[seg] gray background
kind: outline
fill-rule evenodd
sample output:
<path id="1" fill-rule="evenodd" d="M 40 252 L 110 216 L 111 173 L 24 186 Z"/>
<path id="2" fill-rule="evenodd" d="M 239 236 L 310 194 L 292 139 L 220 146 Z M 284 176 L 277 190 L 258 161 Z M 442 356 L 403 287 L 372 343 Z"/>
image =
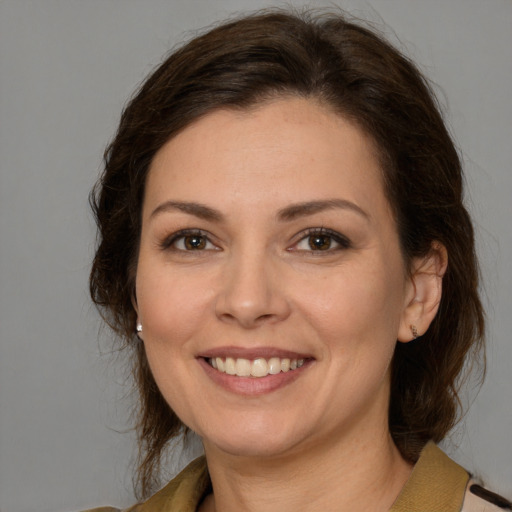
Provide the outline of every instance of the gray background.
<path id="1" fill-rule="evenodd" d="M 37 511 L 69 511 L 101 504 L 128 505 L 133 501 L 129 463 L 134 454 L 132 433 L 126 432 L 131 395 L 122 355 L 108 352 L 109 340 L 105 332 L 98 342 L 99 322 L 87 296 L 87 275 L 94 244 L 94 231 L 87 204 L 87 195 L 99 171 L 103 147 L 112 135 L 124 101 L 169 48 L 198 29 L 238 11 L 268 6 L 276 2 L 240 0 L 82 0 L 0 0 L 0 421 L 0 511 L 5 512 Z M 476 220 L 489 320 L 488 378 L 477 399 L 473 391 L 464 399 L 473 405 L 469 414 L 444 447 L 458 460 L 486 478 L 496 490 L 512 496 L 512 343 L 512 310 L 511 164 L 512 4 L 511 0 L 399 0 L 343 1 L 334 2 L 355 14 L 387 25 L 390 38 L 412 56 L 438 85 L 442 103 L 446 106 L 448 122 L 464 157 L 468 176 L 468 202 Z M 170 466 L 172 472 L 185 462 L 188 454 L 176 455 Z M 330 4 L 313 1 L 314 7 Z"/>

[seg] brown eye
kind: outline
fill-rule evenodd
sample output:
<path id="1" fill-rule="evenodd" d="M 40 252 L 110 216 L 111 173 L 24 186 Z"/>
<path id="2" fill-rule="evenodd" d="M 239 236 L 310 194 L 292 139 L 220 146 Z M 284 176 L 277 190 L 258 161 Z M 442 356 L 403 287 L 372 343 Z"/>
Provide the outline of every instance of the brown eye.
<path id="1" fill-rule="evenodd" d="M 212 250 L 216 250 L 219 248 L 210 241 L 209 234 L 198 230 L 181 230 L 162 242 L 161 246 L 163 250 L 168 250 L 188 252 L 199 252 Z"/>
<path id="2" fill-rule="evenodd" d="M 308 237 L 308 243 L 311 250 L 318 251 L 327 250 L 331 248 L 332 244 L 332 237 L 328 235 L 322 234 L 313 234 Z"/>
<path id="3" fill-rule="evenodd" d="M 183 241 L 184 245 L 187 250 L 201 250 L 206 248 L 207 241 L 205 237 L 201 235 L 188 235 L 183 237 Z"/>
<path id="4" fill-rule="evenodd" d="M 338 232 L 323 228 L 312 228 L 307 230 L 302 239 L 291 248 L 291 250 L 303 252 L 315 253 L 319 253 L 323 252 L 330 253 L 341 250 L 348 249 L 351 247 L 351 243 L 348 238 Z"/>

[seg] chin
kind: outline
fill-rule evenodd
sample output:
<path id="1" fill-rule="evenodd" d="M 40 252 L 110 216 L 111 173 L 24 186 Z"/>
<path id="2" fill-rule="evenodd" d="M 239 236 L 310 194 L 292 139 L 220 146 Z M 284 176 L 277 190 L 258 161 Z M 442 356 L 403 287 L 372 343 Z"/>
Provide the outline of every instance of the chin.
<path id="1" fill-rule="evenodd" d="M 303 439 L 305 435 L 298 432 L 294 432 L 293 429 L 286 428 L 282 423 L 278 425 L 272 422 L 257 428 L 256 424 L 249 427 L 246 425 L 233 425 L 228 429 L 224 428 L 220 433 L 209 432 L 203 439 L 206 451 L 208 451 L 208 446 L 214 446 L 215 450 L 219 450 L 227 454 L 234 456 L 254 458 L 271 458 L 284 456 L 292 451 Z"/>
<path id="2" fill-rule="evenodd" d="M 216 449 L 232 456 L 247 458 L 251 458 L 268 459 L 282 456 L 289 452 L 290 448 L 289 443 L 285 444 L 277 443 L 273 442 L 269 443 L 268 439 L 262 440 L 255 440 L 251 438 L 244 438 L 246 439 L 234 440 L 218 440 L 217 442 L 213 441 L 209 443 L 214 444 Z M 208 442 L 204 444 L 207 446 Z"/>

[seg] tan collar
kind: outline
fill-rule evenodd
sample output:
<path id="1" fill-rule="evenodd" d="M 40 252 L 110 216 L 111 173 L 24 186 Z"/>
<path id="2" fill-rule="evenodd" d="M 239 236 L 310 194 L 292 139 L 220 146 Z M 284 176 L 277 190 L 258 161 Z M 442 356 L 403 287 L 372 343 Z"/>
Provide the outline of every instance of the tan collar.
<path id="1" fill-rule="evenodd" d="M 419 459 L 415 465 L 410 477 L 391 509 L 390 512 L 409 512 L 413 511 L 430 512 L 460 512 L 469 476 L 467 472 L 442 452 L 433 442 L 429 442 L 422 451 Z"/>
<path id="2" fill-rule="evenodd" d="M 204 496 L 211 488 L 205 457 L 201 456 L 193 461 L 178 475 L 168 484 L 145 502 L 127 510 L 126 512 L 169 512 L 173 511 L 186 512 L 196 512 L 198 506 Z"/>

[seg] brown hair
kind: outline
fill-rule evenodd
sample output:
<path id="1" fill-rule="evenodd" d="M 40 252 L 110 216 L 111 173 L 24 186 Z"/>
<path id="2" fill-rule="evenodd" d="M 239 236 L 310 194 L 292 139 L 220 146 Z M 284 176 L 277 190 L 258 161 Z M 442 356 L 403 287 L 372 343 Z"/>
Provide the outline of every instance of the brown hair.
<path id="1" fill-rule="evenodd" d="M 427 440 L 440 441 L 457 420 L 458 404 L 457 385 L 468 351 L 482 348 L 484 318 L 477 290 L 478 274 L 471 221 L 462 201 L 463 183 L 461 164 L 430 87 L 413 63 L 374 32 L 337 14 L 296 14 L 273 9 L 228 22 L 189 42 L 169 56 L 145 82 L 123 112 L 117 134 L 105 153 L 105 170 L 90 198 L 99 229 L 99 241 L 90 277 L 90 294 L 106 321 L 134 349 L 136 382 L 140 393 L 138 428 L 140 455 L 139 476 L 143 495 L 149 493 L 164 448 L 184 427 L 160 394 L 149 369 L 144 349 L 135 336 L 136 315 L 132 305 L 145 181 L 152 159 L 163 144 L 189 124 L 217 108 L 244 109 L 277 95 L 294 95 L 319 100 L 335 112 L 353 121 L 375 141 L 380 153 L 388 198 L 394 211 L 405 261 L 428 254 L 435 240 L 446 246 L 449 262 L 443 282 L 443 294 L 439 312 L 425 335 L 409 344 L 397 343 L 393 362 L 389 425 L 394 441 L 405 458 L 414 462 Z"/>

